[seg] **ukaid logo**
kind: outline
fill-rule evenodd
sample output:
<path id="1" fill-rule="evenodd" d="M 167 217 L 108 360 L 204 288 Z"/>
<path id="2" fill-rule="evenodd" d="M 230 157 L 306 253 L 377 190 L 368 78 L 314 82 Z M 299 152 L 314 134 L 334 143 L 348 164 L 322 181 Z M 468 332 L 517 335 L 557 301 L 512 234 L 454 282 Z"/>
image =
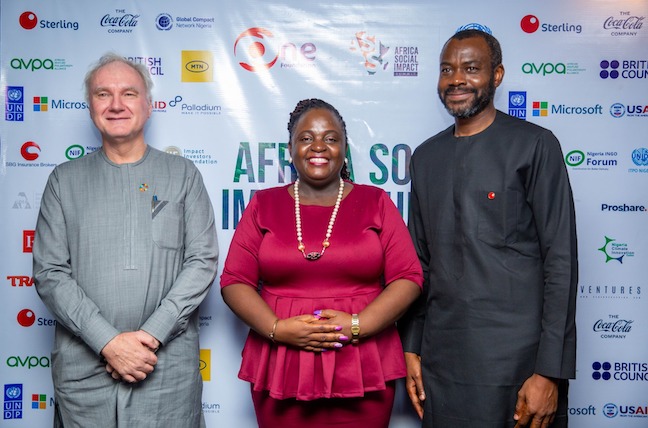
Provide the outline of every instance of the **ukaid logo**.
<path id="1" fill-rule="evenodd" d="M 6 90 L 5 105 L 5 121 L 24 121 L 24 87 L 20 86 L 7 86 Z"/>
<path id="2" fill-rule="evenodd" d="M 23 384 L 5 384 L 4 389 L 3 419 L 22 419 L 23 413 Z"/>
<path id="3" fill-rule="evenodd" d="M 522 119 L 526 119 L 527 105 L 527 95 L 526 91 L 509 91 L 509 110 L 508 108 L 509 115 Z"/>
<path id="4" fill-rule="evenodd" d="M 608 403 L 603 406 L 603 415 L 607 418 L 625 417 L 642 418 L 648 418 L 648 404 L 643 403 L 631 405 Z"/>

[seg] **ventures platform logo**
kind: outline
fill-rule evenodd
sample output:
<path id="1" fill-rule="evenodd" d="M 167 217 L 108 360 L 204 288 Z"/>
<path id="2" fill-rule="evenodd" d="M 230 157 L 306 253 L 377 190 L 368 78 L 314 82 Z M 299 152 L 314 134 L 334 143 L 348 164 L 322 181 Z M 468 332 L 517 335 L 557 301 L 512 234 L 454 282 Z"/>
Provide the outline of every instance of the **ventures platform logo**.
<path id="1" fill-rule="evenodd" d="M 212 52 L 199 50 L 199 51 L 182 50 L 181 55 L 181 61 L 182 67 L 181 82 L 213 82 L 213 56 Z"/>
<path id="2" fill-rule="evenodd" d="M 583 29 L 581 24 L 562 23 L 557 24 L 553 23 L 541 23 L 539 19 L 534 15 L 529 14 L 523 17 L 520 22 L 520 26 L 523 32 L 530 34 L 539 30 L 542 32 L 552 32 L 569 33 L 573 32 L 579 34 L 581 33 Z"/>
<path id="3" fill-rule="evenodd" d="M 5 105 L 5 121 L 24 121 L 24 87 L 20 86 L 7 86 L 6 90 Z"/>

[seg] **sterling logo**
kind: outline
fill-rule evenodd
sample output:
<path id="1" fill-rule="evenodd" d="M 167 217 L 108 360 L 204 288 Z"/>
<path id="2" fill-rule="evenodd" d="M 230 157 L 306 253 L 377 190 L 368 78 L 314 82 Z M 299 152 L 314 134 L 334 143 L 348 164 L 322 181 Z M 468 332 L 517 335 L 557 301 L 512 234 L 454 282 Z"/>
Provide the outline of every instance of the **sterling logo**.
<path id="1" fill-rule="evenodd" d="M 17 315 L 17 320 L 19 324 L 20 325 L 24 327 L 28 327 L 32 326 L 35 322 L 36 321 L 36 317 L 33 311 L 29 309 L 22 309 Z"/>

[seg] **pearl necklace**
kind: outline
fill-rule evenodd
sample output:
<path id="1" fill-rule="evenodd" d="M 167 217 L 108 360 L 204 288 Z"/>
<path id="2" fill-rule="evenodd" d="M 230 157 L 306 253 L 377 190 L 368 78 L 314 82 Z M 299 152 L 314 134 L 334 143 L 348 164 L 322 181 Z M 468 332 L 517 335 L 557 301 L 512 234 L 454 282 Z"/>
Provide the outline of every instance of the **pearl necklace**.
<path id="1" fill-rule="evenodd" d="M 299 188 L 299 179 L 295 180 L 294 187 L 295 215 L 296 221 L 296 231 L 298 243 L 297 249 L 301 252 L 306 260 L 313 261 L 317 260 L 322 257 L 325 251 L 330 245 L 329 239 L 331 235 L 333 226 L 343 197 L 345 183 L 341 177 L 338 194 L 336 202 L 328 224 L 327 230 L 324 241 L 322 243 L 322 248 L 321 252 L 315 252 L 305 253 L 305 246 L 302 241 L 302 233 L 300 209 Z"/>

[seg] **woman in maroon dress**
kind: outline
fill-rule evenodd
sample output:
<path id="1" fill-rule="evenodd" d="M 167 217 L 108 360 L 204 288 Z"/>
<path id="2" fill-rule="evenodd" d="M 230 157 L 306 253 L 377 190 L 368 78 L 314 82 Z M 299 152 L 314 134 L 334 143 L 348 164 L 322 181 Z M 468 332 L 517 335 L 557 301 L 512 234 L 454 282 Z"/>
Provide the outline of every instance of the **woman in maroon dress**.
<path id="1" fill-rule="evenodd" d="M 403 352 L 394 323 L 421 292 L 422 272 L 410 236 L 398 211 L 386 193 L 379 188 L 349 182 L 345 164 L 347 146 L 346 129 L 343 119 L 334 107 L 319 99 L 299 101 L 288 122 L 290 153 L 299 178 L 293 184 L 255 192 L 234 234 L 221 278 L 222 295 L 226 303 L 252 329 L 245 344 L 239 378 L 250 382 L 257 419 L 261 428 L 322 427 L 388 427 L 394 396 L 395 380 L 406 375 Z"/>

